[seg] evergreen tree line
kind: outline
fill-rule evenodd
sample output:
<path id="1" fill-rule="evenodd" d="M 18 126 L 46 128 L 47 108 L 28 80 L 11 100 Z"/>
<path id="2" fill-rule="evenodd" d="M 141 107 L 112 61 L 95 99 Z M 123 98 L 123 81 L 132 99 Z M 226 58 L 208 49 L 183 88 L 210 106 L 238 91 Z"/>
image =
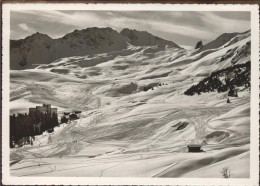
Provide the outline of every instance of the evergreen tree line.
<path id="1" fill-rule="evenodd" d="M 234 65 L 211 73 L 211 75 L 205 78 L 195 85 L 193 85 L 187 90 L 183 93 L 186 95 L 192 96 L 196 94 L 200 95 L 203 91 L 203 93 L 217 91 L 218 93 L 223 92 L 225 92 L 229 90 L 230 92 L 234 91 L 234 87 L 239 87 L 243 86 L 250 89 L 251 83 L 250 85 L 251 71 L 251 61 L 248 61 L 248 62 L 241 64 Z M 229 73 L 233 73 L 233 77 L 228 77 Z"/>
<path id="2" fill-rule="evenodd" d="M 29 143 L 33 143 L 32 138 L 33 140 L 35 135 L 40 135 L 44 132 L 47 131 L 50 133 L 54 131 L 54 127 L 58 126 L 59 125 L 57 113 L 53 112 L 52 114 L 47 112 L 48 113 L 43 113 L 37 110 L 34 112 L 32 112 L 28 114 L 26 113 L 24 114 L 18 113 L 17 117 L 15 114 L 14 114 L 10 116 L 10 147 L 12 148 L 16 145 L 21 146 L 24 144 Z"/>

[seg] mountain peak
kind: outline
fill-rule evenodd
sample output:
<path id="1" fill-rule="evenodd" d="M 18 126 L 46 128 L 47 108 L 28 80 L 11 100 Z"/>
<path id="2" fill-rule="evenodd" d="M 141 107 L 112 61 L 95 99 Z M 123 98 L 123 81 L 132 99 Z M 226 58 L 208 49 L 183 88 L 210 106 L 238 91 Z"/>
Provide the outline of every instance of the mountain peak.
<path id="1" fill-rule="evenodd" d="M 125 34 L 130 33 L 128 34 L 133 33 L 144 33 L 149 35 L 153 35 L 151 34 L 146 31 L 139 31 L 135 29 L 134 29 L 125 28 L 121 30 L 120 34 Z"/>
<path id="2" fill-rule="evenodd" d="M 117 35 L 118 33 L 117 31 L 109 27 L 90 27 L 80 30 L 76 29 L 72 32 L 67 34 L 63 37 L 63 39 L 67 39 L 73 37 L 71 38 L 87 37 L 91 36 L 100 35 L 103 39 L 102 35 L 104 36 L 108 34 L 112 34 Z"/>
<path id="3" fill-rule="evenodd" d="M 41 32 L 37 32 L 33 34 L 32 35 L 25 38 L 25 40 L 32 39 L 38 39 L 36 40 L 41 39 L 46 39 L 51 40 L 52 38 L 46 34 L 40 33 Z"/>
<path id="4" fill-rule="evenodd" d="M 117 31 L 109 27 L 90 27 L 86 28 L 82 30 L 76 30 L 73 32 L 91 32 L 89 33 L 94 32 L 116 32 L 117 34 Z"/>
<path id="5" fill-rule="evenodd" d="M 157 45 L 160 47 L 164 47 L 167 45 L 171 47 L 180 48 L 182 48 L 173 42 L 163 39 L 153 35 L 152 34 L 145 31 L 138 31 L 134 29 L 124 28 L 120 33 L 121 35 L 125 37 L 130 44 L 140 46 L 150 46 Z"/>

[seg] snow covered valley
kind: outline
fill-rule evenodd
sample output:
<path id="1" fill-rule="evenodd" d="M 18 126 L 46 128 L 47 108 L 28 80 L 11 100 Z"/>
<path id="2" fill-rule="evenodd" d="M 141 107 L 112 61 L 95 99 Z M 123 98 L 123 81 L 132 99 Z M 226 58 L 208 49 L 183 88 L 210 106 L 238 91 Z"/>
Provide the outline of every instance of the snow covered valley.
<path id="1" fill-rule="evenodd" d="M 231 177 L 238 178 L 249 178 L 250 116 L 250 90 L 241 86 L 236 86 L 238 97 L 229 97 L 231 103 L 227 103 L 228 92 L 219 92 L 215 91 L 188 96 L 183 93 L 193 85 L 198 83 L 214 71 L 227 68 L 233 63 L 242 64 L 250 61 L 250 54 L 247 46 L 250 41 L 250 31 L 236 36 L 228 42 L 219 47 L 200 51 L 169 47 L 162 48 L 155 46 L 134 46 L 129 44 L 127 48 L 112 52 L 82 56 L 77 56 L 58 59 L 52 63 L 28 70 L 11 70 L 10 103 L 10 114 L 28 112 L 28 108 L 47 103 L 57 107 L 60 117 L 65 111 L 82 110 L 80 118 L 55 128 L 53 133 L 47 133 L 37 136 L 34 144 L 11 149 L 10 160 L 12 176 L 67 176 L 90 177 L 171 177 L 222 178 L 222 169 L 227 166 L 231 171 Z M 189 144 L 201 144 L 202 151 L 197 153 L 188 152 Z"/>

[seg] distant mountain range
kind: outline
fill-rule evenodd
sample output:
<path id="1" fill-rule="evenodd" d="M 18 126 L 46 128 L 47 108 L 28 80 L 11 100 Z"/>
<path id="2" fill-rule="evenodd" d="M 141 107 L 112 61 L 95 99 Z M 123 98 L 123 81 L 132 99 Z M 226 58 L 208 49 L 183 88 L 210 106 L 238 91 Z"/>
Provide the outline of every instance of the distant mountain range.
<path id="1" fill-rule="evenodd" d="M 38 66 L 38 64 L 48 64 L 60 58 L 74 56 L 82 56 L 90 54 L 95 54 L 108 52 L 121 50 L 126 49 L 129 43 L 136 46 L 151 46 L 156 45 L 159 47 L 165 48 L 167 46 L 169 47 L 182 48 L 172 41 L 168 41 L 153 35 L 147 32 L 127 29 L 128 28 L 124 29 L 119 33 L 111 28 L 98 28 L 94 27 L 81 30 L 76 30 L 72 32 L 67 34 L 63 38 L 53 39 L 45 34 L 37 33 L 20 40 L 10 40 L 10 68 L 15 70 L 34 68 Z"/>
<path id="2" fill-rule="evenodd" d="M 36 33 L 23 39 L 10 41 L 10 68 L 16 70 L 29 69 L 34 68 L 41 64 L 49 64 L 58 59 L 66 57 L 77 56 L 83 56 L 91 54 L 96 54 L 105 53 L 122 50 L 127 48 L 129 44 L 136 46 L 157 46 L 162 49 L 166 47 L 180 49 L 184 49 L 172 41 L 169 41 L 153 35 L 145 31 L 139 31 L 126 28 L 119 32 L 111 28 L 100 28 L 94 27 L 81 30 L 74 30 L 73 32 L 66 34 L 63 38 L 53 39 L 46 34 Z M 191 54 L 194 55 L 206 50 L 215 49 L 220 47 L 227 43 L 238 35 L 250 32 L 250 30 L 243 33 L 225 33 L 221 35 L 214 40 L 204 45 L 202 45 Z"/>

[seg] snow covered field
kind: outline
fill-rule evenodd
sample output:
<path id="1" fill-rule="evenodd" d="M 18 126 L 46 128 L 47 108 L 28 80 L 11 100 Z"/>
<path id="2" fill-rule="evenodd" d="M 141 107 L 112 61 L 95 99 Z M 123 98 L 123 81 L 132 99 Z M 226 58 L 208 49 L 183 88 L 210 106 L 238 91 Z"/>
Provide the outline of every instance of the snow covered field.
<path id="1" fill-rule="evenodd" d="M 11 71 L 11 90 L 10 97 L 11 113 L 22 112 L 29 112 L 27 108 L 44 103 L 48 103 L 57 108 L 60 115 L 65 111 L 82 110 L 81 118 L 68 124 L 63 124 L 56 128 L 53 134 L 46 133 L 37 137 L 33 145 L 11 149 L 11 176 L 81 176 L 88 177 L 92 176 L 113 177 L 191 177 L 222 178 L 221 170 L 225 167 L 229 167 L 234 178 L 249 178 L 250 112 L 250 92 L 245 89 L 238 91 L 238 97 L 230 97 L 231 103 L 227 103 L 227 92 L 223 93 L 214 92 L 191 96 L 187 96 L 182 93 L 212 72 L 230 66 L 232 57 L 236 56 L 250 40 L 250 35 L 248 31 L 242 35 L 235 36 L 232 40 L 219 48 L 206 50 L 194 55 L 192 50 L 169 48 L 147 47 L 143 46 L 137 47 L 130 45 L 125 49 L 120 51 L 93 55 L 64 58 L 57 60 L 50 65 L 30 70 Z M 194 143 L 202 144 L 202 153 L 189 153 L 187 145 Z M 237 64 L 245 63 L 251 58 L 243 53 L 239 57 Z M 221 60 L 221 57 L 233 50 L 232 54 Z M 154 87 L 143 92 L 144 87 Z"/>

